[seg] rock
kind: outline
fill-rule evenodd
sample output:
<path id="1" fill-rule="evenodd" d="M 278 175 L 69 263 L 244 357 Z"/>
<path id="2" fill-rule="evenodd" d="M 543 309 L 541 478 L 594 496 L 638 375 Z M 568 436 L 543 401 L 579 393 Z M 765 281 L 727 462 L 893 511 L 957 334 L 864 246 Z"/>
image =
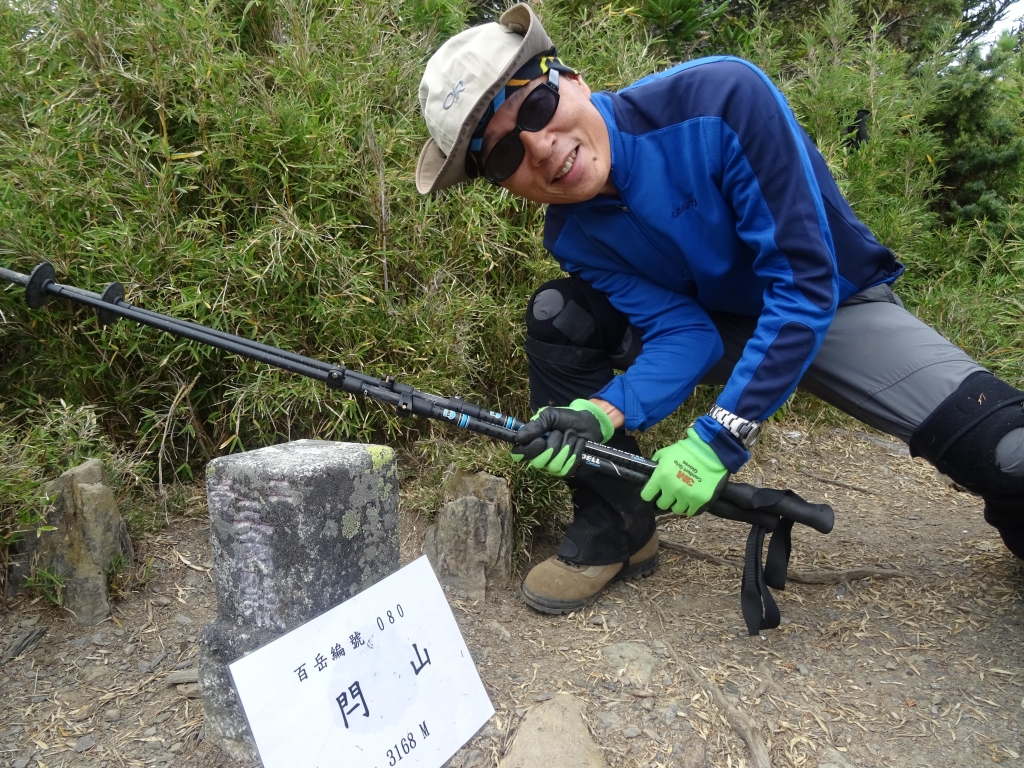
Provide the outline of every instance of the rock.
<path id="1" fill-rule="evenodd" d="M 96 745 L 96 741 L 92 735 L 86 735 L 77 740 L 74 746 L 74 750 L 78 753 L 81 753 L 87 751 Z"/>
<path id="2" fill-rule="evenodd" d="M 202 694 L 202 690 L 197 683 L 186 684 L 178 685 L 176 688 L 179 694 L 187 698 L 199 698 Z"/>
<path id="3" fill-rule="evenodd" d="M 619 715 L 612 711 L 604 711 L 596 713 L 597 718 L 607 729 L 618 730 L 622 728 L 622 721 Z"/>
<path id="4" fill-rule="evenodd" d="M 90 626 L 100 623 L 109 615 L 107 575 L 116 556 L 122 553 L 131 559 L 133 552 L 125 524 L 119 513 L 101 461 L 92 458 L 46 485 L 43 492 L 56 497 L 48 509 L 43 525 L 55 528 L 35 536 L 27 536 L 15 545 L 7 583 L 9 592 L 22 591 L 29 576 L 42 570 L 58 575 L 64 581 L 61 596 L 64 605 L 80 625 Z"/>
<path id="5" fill-rule="evenodd" d="M 103 714 L 103 719 L 109 722 L 118 722 L 121 718 L 121 713 L 119 709 L 115 708 L 107 709 Z"/>
<path id="6" fill-rule="evenodd" d="M 30 628 L 36 625 L 39 621 L 40 616 L 36 615 L 29 618 L 22 620 L 19 625 L 21 628 L 26 629 Z"/>
<path id="7" fill-rule="evenodd" d="M 529 711 L 520 725 L 514 741 L 500 764 L 500 768 L 590 768 L 607 768 L 607 764 L 593 740 L 583 719 L 584 706 L 582 702 L 570 694 L 563 693 Z"/>
<path id="8" fill-rule="evenodd" d="M 137 667 L 139 672 L 145 674 L 150 670 L 150 663 L 143 660 L 137 661 Z"/>
<path id="9" fill-rule="evenodd" d="M 501 624 L 497 620 L 493 620 L 486 625 L 493 630 L 506 642 L 511 641 L 511 633 Z"/>
<path id="10" fill-rule="evenodd" d="M 178 613 L 173 616 L 173 621 L 183 625 L 187 625 L 192 624 L 192 619 L 182 613 Z"/>
<path id="11" fill-rule="evenodd" d="M 21 655 L 42 638 L 47 633 L 47 628 L 38 626 L 29 629 L 21 634 L 8 646 L 0 660 L 0 666 Z"/>
<path id="12" fill-rule="evenodd" d="M 675 762 L 671 763 L 678 768 L 703 768 L 706 764 L 706 743 L 695 733 L 683 741 L 678 741 L 673 745 L 672 756 Z"/>
<path id="13" fill-rule="evenodd" d="M 84 676 L 85 681 L 90 682 L 96 681 L 96 680 L 106 676 L 109 670 L 107 666 L 101 665 L 93 666 L 86 669 Z"/>
<path id="14" fill-rule="evenodd" d="M 173 671 L 166 676 L 165 683 L 168 685 L 177 685 L 181 684 L 194 683 L 198 682 L 198 668 L 177 671 Z"/>
<path id="15" fill-rule="evenodd" d="M 75 722 L 80 722 L 87 719 L 93 715 L 97 708 L 97 703 L 90 703 L 73 711 L 68 714 L 69 719 Z"/>
<path id="16" fill-rule="evenodd" d="M 655 659 L 643 644 L 629 642 L 622 642 L 602 649 L 602 655 L 606 662 L 615 667 L 615 671 L 629 680 L 638 687 L 645 688 L 649 685 L 652 675 Z"/>
<path id="17" fill-rule="evenodd" d="M 486 589 L 505 589 L 511 581 L 512 523 L 510 494 L 506 480 L 483 472 L 473 474 L 457 470 L 446 485 L 445 496 L 449 500 L 440 508 L 435 524 L 428 528 L 424 541 L 423 550 L 442 584 L 465 592 L 470 599 L 481 601 L 485 599 Z"/>
<path id="18" fill-rule="evenodd" d="M 304 440 L 214 459 L 207 467 L 207 494 L 211 523 L 210 531 L 218 615 L 199 635 L 199 681 L 205 718 L 204 735 L 237 761 L 255 764 L 259 758 L 226 665 L 337 605 L 399 569 L 397 468 L 392 450 L 383 446 Z M 190 696 L 192 683 L 177 688 L 182 695 Z"/>
<path id="19" fill-rule="evenodd" d="M 29 764 L 31 757 L 23 757 L 15 760 L 12 765 L 12 768 L 26 768 Z"/>
<path id="20" fill-rule="evenodd" d="M 634 738 L 640 735 L 641 732 L 640 729 L 635 726 L 629 726 L 622 731 L 622 735 L 626 738 Z"/>

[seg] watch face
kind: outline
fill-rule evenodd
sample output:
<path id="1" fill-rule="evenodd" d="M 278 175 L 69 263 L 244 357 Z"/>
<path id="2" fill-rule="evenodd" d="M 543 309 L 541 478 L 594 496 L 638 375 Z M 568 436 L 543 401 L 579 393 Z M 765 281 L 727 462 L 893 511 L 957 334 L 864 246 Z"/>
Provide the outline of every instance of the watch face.
<path id="1" fill-rule="evenodd" d="M 762 426 L 760 422 L 752 422 L 748 423 L 749 429 L 745 430 L 742 440 L 744 447 L 749 448 L 755 443 L 760 433 Z"/>

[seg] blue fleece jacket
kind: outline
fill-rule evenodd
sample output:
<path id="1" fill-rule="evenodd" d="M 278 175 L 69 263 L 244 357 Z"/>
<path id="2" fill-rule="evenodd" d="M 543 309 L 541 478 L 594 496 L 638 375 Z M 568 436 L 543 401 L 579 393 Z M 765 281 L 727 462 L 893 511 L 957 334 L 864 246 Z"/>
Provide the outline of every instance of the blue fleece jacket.
<path id="1" fill-rule="evenodd" d="M 604 292 L 643 334 L 643 350 L 633 366 L 595 394 L 623 411 L 627 429 L 647 429 L 673 412 L 723 353 L 722 341 L 707 311 L 721 311 L 758 317 L 757 328 L 716 403 L 745 419 L 762 421 L 776 411 L 791 394 L 819 348 L 839 303 L 866 287 L 894 281 L 903 271 L 892 252 L 879 244 L 842 197 L 821 156 L 772 82 L 752 64 L 730 56 L 691 61 L 643 79 L 618 93 L 596 93 L 591 98 L 609 128 L 612 159 L 611 179 L 620 197 L 599 196 L 586 202 L 548 207 L 544 244 L 565 270 Z M 727 430 L 705 415 L 694 426 L 733 473 L 750 455 Z"/>

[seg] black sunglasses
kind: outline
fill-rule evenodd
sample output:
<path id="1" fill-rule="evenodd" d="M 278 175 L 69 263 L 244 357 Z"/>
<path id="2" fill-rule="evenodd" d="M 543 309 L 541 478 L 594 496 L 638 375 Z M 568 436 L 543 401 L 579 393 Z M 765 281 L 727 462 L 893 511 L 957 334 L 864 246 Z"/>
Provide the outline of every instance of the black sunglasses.
<path id="1" fill-rule="evenodd" d="M 542 130 L 550 121 L 556 112 L 559 101 L 559 72 L 551 68 L 548 73 L 548 80 L 537 87 L 525 98 L 519 109 L 515 128 L 499 140 L 492 148 L 484 164 L 482 175 L 493 184 L 499 185 L 513 175 L 520 165 L 525 155 L 525 148 L 520 138 L 521 131 L 536 132 Z"/>

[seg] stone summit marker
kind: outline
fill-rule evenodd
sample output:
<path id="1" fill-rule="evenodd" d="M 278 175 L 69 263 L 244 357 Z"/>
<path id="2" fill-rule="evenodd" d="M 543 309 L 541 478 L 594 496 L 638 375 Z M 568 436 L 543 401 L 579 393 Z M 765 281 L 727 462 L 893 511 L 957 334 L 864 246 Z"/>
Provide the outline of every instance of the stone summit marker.
<path id="1" fill-rule="evenodd" d="M 207 466 L 207 488 L 218 612 L 217 619 L 202 630 L 199 640 L 199 678 L 205 715 L 205 734 L 236 760 L 259 763 L 258 754 L 226 665 L 332 608 L 399 569 L 397 470 L 393 451 L 385 446 L 304 440 L 216 459 Z"/>

